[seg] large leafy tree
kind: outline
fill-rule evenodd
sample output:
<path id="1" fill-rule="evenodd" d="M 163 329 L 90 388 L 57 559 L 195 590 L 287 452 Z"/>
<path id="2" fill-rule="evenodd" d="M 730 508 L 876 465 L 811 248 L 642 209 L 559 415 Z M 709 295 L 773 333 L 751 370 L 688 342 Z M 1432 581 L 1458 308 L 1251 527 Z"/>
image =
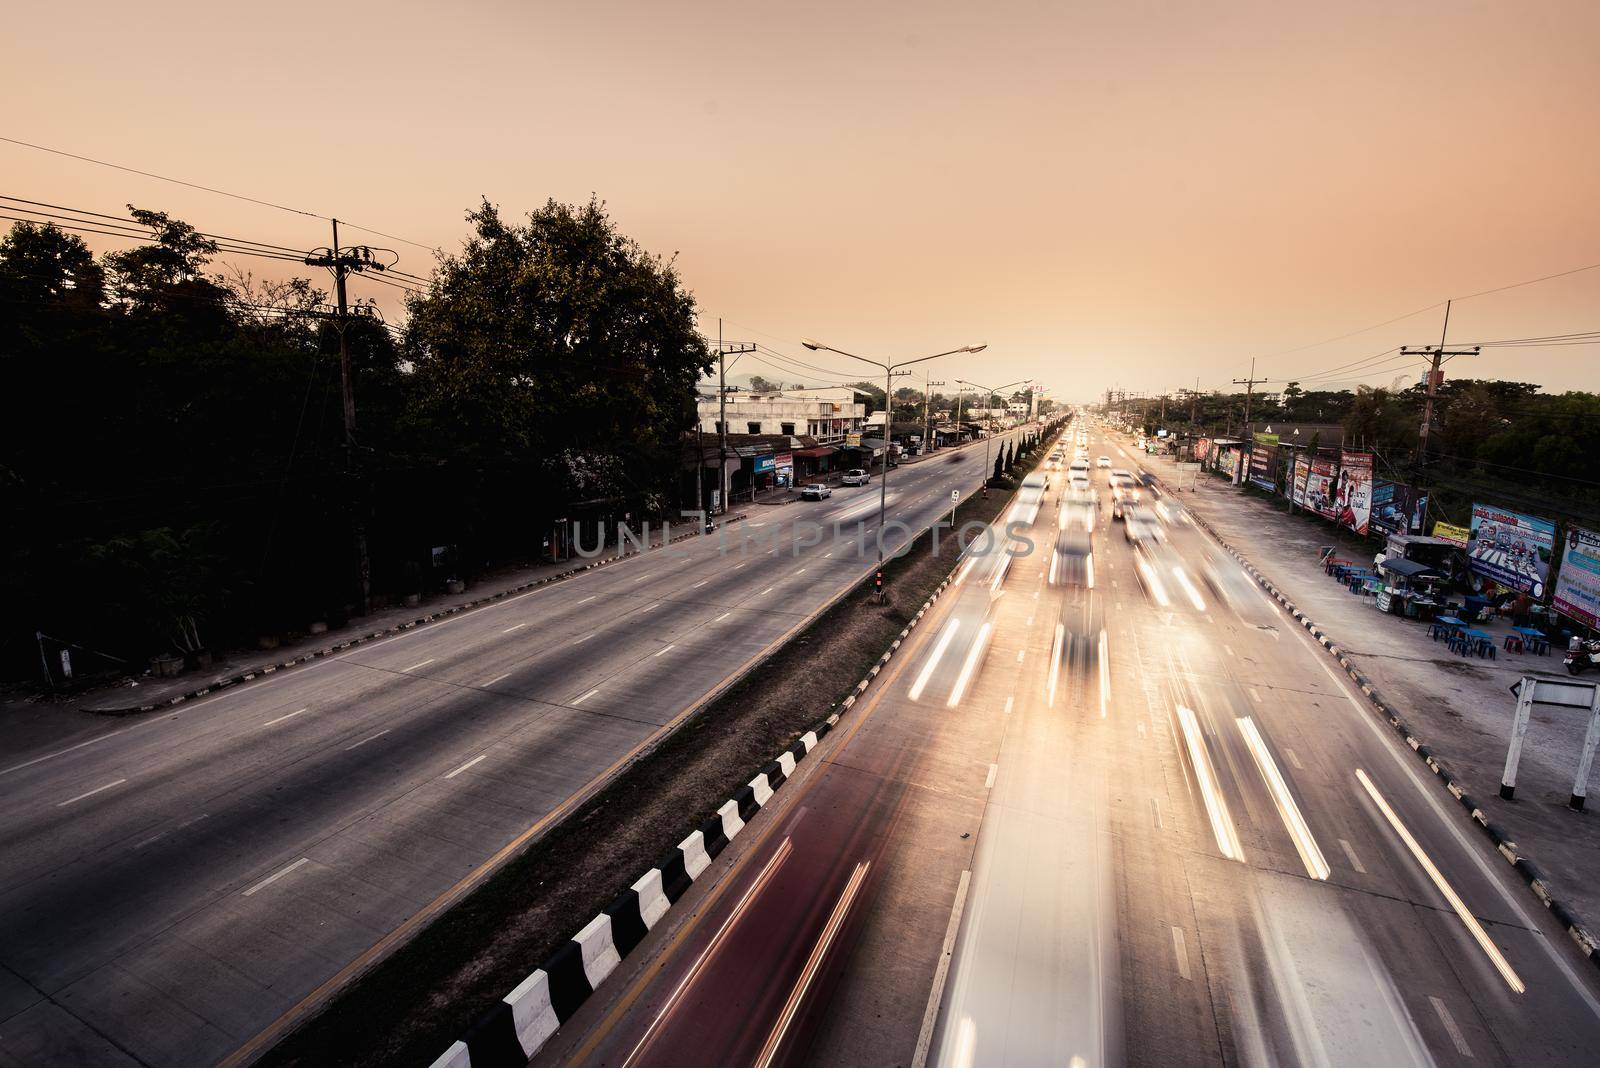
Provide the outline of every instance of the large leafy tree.
<path id="1" fill-rule="evenodd" d="M 468 215 L 474 232 L 459 253 L 441 258 L 432 291 L 411 301 L 404 349 L 414 368 L 410 420 L 416 447 L 450 469 L 464 537 L 477 527 L 504 522 L 507 490 L 539 502 L 530 517 L 557 515 L 572 501 L 606 500 L 632 512 L 652 507 L 677 471 L 681 432 L 693 424 L 696 383 L 711 369 L 711 356 L 696 329 L 696 306 L 672 264 L 619 233 L 600 201 L 574 206 L 551 201 L 514 225 L 487 201 Z"/>

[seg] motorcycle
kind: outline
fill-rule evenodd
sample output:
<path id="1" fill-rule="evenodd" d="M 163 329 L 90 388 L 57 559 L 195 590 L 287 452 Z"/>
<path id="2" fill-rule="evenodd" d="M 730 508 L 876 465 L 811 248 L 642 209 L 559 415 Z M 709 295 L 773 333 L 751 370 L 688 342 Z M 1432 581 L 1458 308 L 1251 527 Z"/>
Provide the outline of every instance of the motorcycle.
<path id="1" fill-rule="evenodd" d="M 1576 675 L 1592 668 L 1600 669 L 1600 639 L 1585 639 L 1575 636 L 1570 639 L 1564 662 L 1564 665 L 1569 674 Z"/>

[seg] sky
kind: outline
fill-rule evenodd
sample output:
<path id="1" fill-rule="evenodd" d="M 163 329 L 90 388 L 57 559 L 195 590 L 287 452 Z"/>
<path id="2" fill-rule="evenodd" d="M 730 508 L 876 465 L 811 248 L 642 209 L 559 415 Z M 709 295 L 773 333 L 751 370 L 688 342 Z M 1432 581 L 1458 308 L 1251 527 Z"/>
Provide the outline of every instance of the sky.
<path id="1" fill-rule="evenodd" d="M 1600 3 L 1575 2 L 1193 3 L 704 2 L 227 4 L 22 1 L 8 5 L 0 135 L 372 227 L 416 245 L 347 229 L 346 239 L 396 247 L 404 270 L 427 275 L 433 247 L 458 248 L 467 212 L 484 196 L 514 216 L 546 202 L 602 198 L 623 232 L 676 261 L 710 335 L 759 342 L 809 367 L 759 353 L 738 370 L 809 385 L 859 378 L 871 368 L 800 348 L 802 336 L 885 361 L 985 342 L 986 351 L 924 365 L 940 381 L 1037 379 L 1061 400 L 1095 400 L 1105 392 L 1227 388 L 1244 376 L 1332 388 L 1416 382 L 1421 362 L 1387 350 L 1440 342 L 1444 301 L 1600 263 Z M 0 141 L 0 194 L 111 214 L 131 204 L 168 211 L 206 231 L 298 248 L 328 243 L 327 222 Z M 1600 330 L 1600 268 L 1456 302 L 1447 339 L 1453 345 Z M 1600 389 L 1600 346 L 1495 347 L 1448 364 L 1447 375 L 1538 381 L 1549 390 Z M 358 278 L 351 291 L 379 298 L 391 323 L 403 318 L 396 291 Z M 257 259 L 244 265 L 268 277 L 294 265 Z"/>

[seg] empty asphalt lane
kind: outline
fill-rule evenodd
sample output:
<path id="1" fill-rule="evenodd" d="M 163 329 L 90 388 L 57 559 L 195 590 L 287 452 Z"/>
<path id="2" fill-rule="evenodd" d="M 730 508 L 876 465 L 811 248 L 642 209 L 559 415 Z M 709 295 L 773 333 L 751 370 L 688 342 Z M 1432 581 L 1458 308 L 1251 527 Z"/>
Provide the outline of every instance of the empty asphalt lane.
<path id="1" fill-rule="evenodd" d="M 255 684 L 155 715 L 135 727 L 110 722 L 102 739 L 64 753 L 21 753 L 0 772 L 0 844 L 11 863 L 0 877 L 0 961 L 18 981 L 0 982 L 0 1049 L 88 1049 L 104 1034 L 148 1064 L 185 1064 L 225 1055 L 578 791 L 871 564 L 849 553 L 795 541 L 792 519 L 812 517 L 805 505 L 770 509 L 778 551 L 740 557 L 721 553 L 716 538 L 695 538 Z M 937 457 L 895 472 L 890 486 L 909 526 L 921 525 L 948 509 L 950 489 L 974 490 L 980 464 Z M 857 495 L 875 521 L 876 485 Z M 570 700 L 592 688 L 599 692 L 574 709 Z M 118 778 L 127 781 L 59 806 Z"/>

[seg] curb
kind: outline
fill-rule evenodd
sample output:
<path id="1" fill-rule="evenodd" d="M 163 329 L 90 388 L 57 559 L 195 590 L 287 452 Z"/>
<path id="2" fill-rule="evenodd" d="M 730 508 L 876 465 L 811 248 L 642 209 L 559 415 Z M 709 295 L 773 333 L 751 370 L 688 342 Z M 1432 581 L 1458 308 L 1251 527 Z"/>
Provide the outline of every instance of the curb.
<path id="1" fill-rule="evenodd" d="M 487 595 L 303 654 L 279 663 L 255 667 L 215 681 L 206 686 L 159 701 L 133 706 L 80 709 L 91 714 L 117 717 L 146 713 L 200 698 L 303 664 L 484 606 L 544 585 L 551 584 L 620 560 L 632 558 L 701 535 L 700 530 L 691 530 L 673 537 L 667 542 L 641 553 L 627 553 L 601 558 L 579 566 Z M 747 518 L 744 512 L 725 519 L 718 530 Z"/>
<path id="2" fill-rule="evenodd" d="M 789 746 L 641 877 L 483 1015 L 432 1064 L 432 1068 L 459 1068 L 525 1065 L 572 1016 L 693 885 L 696 880 L 793 775 L 798 763 L 811 753 L 864 694 L 951 582 L 947 576 L 835 711 Z"/>
<path id="3" fill-rule="evenodd" d="M 1348 658 L 1343 650 L 1247 559 L 1191 508 L 1187 514 L 1241 565 L 1250 577 L 1270 595 L 1333 657 L 1366 698 L 1373 709 L 1432 772 L 1490 840 L 1496 852 L 1518 872 L 1538 901 L 1554 915 L 1583 956 L 1600 969 L 1600 945 L 1574 911 L 1553 895 L 1541 870 L 1526 856 L 1500 826 L 1492 822 L 1456 776 L 1411 729 L 1396 710 Z"/>

